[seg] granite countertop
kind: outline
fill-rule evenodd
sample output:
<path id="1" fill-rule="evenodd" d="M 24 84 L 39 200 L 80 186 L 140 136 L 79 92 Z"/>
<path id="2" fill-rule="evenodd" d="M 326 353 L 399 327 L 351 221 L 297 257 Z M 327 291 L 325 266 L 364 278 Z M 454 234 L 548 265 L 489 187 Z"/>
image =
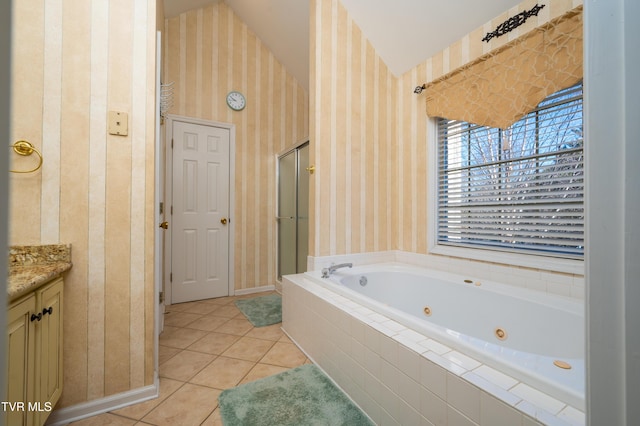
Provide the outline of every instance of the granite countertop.
<path id="1" fill-rule="evenodd" d="M 11 246 L 9 252 L 9 273 L 7 284 L 8 300 L 12 301 L 25 294 L 52 280 L 71 268 L 71 245 L 57 244 L 55 245 Z"/>

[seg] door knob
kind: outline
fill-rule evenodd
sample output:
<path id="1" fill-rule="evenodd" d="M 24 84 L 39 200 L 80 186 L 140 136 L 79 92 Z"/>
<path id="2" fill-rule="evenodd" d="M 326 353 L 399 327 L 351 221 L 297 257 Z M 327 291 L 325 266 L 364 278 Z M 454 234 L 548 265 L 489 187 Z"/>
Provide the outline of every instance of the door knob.
<path id="1" fill-rule="evenodd" d="M 227 223 L 227 219 L 225 218 L 223 218 L 219 221 L 224 225 L 228 224 Z"/>
<path id="2" fill-rule="evenodd" d="M 164 230 L 168 229 L 169 224 L 167 223 L 169 222 L 165 221 L 163 222 L 158 226 L 161 228 L 166 229 Z"/>

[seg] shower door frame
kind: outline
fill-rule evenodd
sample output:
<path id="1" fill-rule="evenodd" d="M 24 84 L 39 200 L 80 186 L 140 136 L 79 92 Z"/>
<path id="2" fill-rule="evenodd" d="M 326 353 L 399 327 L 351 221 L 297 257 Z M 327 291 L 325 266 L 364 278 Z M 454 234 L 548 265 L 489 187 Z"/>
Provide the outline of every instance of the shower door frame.
<path id="1" fill-rule="evenodd" d="M 280 159 L 285 156 L 295 151 L 300 150 L 304 145 L 308 145 L 310 150 L 310 142 L 309 138 L 305 138 L 277 154 L 275 160 L 276 169 L 275 178 L 275 184 L 276 196 L 274 213 L 275 223 L 275 240 L 276 282 L 281 283 L 280 264 L 280 234 L 279 230 L 280 224 L 278 217 L 279 217 L 280 189 Z M 298 263 L 297 257 L 298 255 L 298 238 L 297 231 L 298 213 L 297 209 L 298 199 L 298 188 L 296 182 L 296 219 L 296 245 L 295 249 L 296 255 L 296 266 Z M 301 171 L 299 167 L 299 159 L 297 155 L 296 160 L 296 176 L 299 176 Z"/>

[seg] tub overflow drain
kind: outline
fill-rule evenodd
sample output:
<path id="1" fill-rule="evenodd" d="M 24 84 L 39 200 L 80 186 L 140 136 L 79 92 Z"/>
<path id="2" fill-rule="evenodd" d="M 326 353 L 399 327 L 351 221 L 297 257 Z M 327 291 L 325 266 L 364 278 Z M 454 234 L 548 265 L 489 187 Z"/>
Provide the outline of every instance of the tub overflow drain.
<path id="1" fill-rule="evenodd" d="M 507 338 L 507 334 L 505 330 L 501 328 L 496 328 L 494 332 L 496 337 L 500 340 L 504 340 Z"/>
<path id="2" fill-rule="evenodd" d="M 427 316 L 431 316 L 432 312 L 430 307 L 426 306 L 425 306 L 423 310 L 424 314 Z"/>
<path id="3" fill-rule="evenodd" d="M 368 282 L 367 278 L 365 276 L 361 276 L 359 280 L 359 284 L 362 286 L 366 286 Z"/>

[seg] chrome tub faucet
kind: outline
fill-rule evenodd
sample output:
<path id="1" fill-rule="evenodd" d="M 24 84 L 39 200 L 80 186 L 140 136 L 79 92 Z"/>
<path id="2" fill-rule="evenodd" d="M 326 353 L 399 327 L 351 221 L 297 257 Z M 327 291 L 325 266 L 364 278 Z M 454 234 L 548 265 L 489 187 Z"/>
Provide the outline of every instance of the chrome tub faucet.
<path id="1" fill-rule="evenodd" d="M 353 263 L 343 263 L 341 264 L 331 264 L 328 268 L 326 267 L 321 270 L 322 274 L 322 278 L 329 278 L 330 275 L 335 271 L 340 268 L 348 267 L 352 269 Z"/>

